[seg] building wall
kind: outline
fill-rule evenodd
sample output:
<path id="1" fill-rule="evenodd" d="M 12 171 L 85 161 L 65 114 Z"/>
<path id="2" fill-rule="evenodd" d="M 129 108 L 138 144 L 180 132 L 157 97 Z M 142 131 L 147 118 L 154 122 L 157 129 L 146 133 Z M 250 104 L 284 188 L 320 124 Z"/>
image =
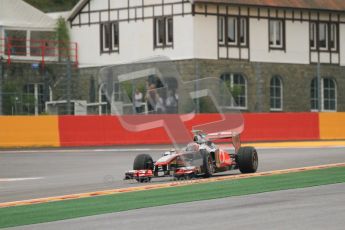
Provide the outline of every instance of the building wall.
<path id="1" fill-rule="evenodd" d="M 250 19 L 250 32 L 249 36 L 250 44 L 250 61 L 257 62 L 269 62 L 284 63 L 288 63 L 309 64 L 309 23 L 296 21 L 294 22 L 290 21 L 286 21 L 286 51 L 282 50 L 269 50 L 269 34 L 268 27 L 269 23 L 267 19 Z"/>
<path id="2" fill-rule="evenodd" d="M 95 1 L 88 3 L 75 18 L 71 22 L 71 34 L 72 40 L 78 42 L 79 46 L 79 54 L 80 66 L 84 67 L 125 63 L 138 61 L 150 57 L 163 55 L 176 60 L 193 58 L 193 41 L 194 19 L 191 14 L 191 4 L 187 1 L 169 0 L 165 0 L 164 3 L 151 0 L 133 0 L 111 1 L 105 0 Z M 154 48 L 154 18 L 162 16 L 173 16 L 173 21 L 174 39 L 173 48 Z M 100 44 L 100 22 L 119 21 L 119 53 L 101 53 Z"/>
<path id="3" fill-rule="evenodd" d="M 311 95 L 311 80 L 316 77 L 317 69 L 317 65 L 303 64 L 270 63 L 262 62 L 255 62 L 228 60 L 193 59 L 187 60 L 176 60 L 171 63 L 176 66 L 182 81 L 190 81 L 202 78 L 212 77 L 220 78 L 223 73 L 240 73 L 246 78 L 247 84 L 247 109 L 242 110 L 248 112 L 270 112 L 270 81 L 273 76 L 279 76 L 283 84 L 283 112 L 311 112 L 311 107 L 310 103 Z M 345 111 L 345 92 L 343 88 L 345 84 L 345 77 L 344 79 L 345 68 L 333 65 L 326 65 L 322 64 L 320 69 L 321 71 L 321 76 L 334 79 L 337 85 L 337 111 Z M 81 70 L 81 76 L 88 75 L 97 75 L 97 68 L 86 68 Z"/>
<path id="4" fill-rule="evenodd" d="M 153 19 L 140 20 L 127 22 L 125 21 L 119 23 L 120 32 L 119 35 L 119 53 L 100 53 L 100 25 L 96 25 L 77 27 L 73 27 L 71 31 L 72 40 L 78 42 L 79 46 L 79 59 L 81 67 L 90 66 L 108 65 L 132 62 L 151 57 L 163 55 L 175 60 L 182 59 L 188 59 L 193 57 L 193 19 L 191 15 L 184 16 L 174 16 L 174 48 L 154 48 Z"/>
<path id="5" fill-rule="evenodd" d="M 303 65 L 299 64 L 293 64 L 256 62 L 256 63 L 244 61 L 226 60 L 216 60 L 200 59 L 198 60 L 192 60 L 176 61 L 183 80 L 194 80 L 197 78 L 214 77 L 218 78 L 224 73 L 240 73 L 247 79 L 247 89 L 248 105 L 245 111 L 252 112 L 270 112 L 270 81 L 273 76 L 278 76 L 282 79 L 283 87 L 283 112 L 311 112 L 310 98 L 311 94 L 311 80 L 316 77 L 317 70 L 317 66 L 307 64 Z M 345 67 L 341 67 L 333 65 L 327 65 L 321 64 L 321 76 L 331 78 L 335 80 L 337 85 L 337 111 L 345 111 L 345 94 L 342 88 L 345 83 L 344 72 L 345 74 Z"/>
<path id="6" fill-rule="evenodd" d="M 217 53 L 217 17 L 215 16 L 209 16 L 207 17 L 199 15 L 195 15 L 193 18 L 194 24 L 194 41 L 192 45 L 194 46 L 194 52 L 193 56 L 196 58 L 217 59 L 218 58 Z M 175 35 L 178 36 L 178 34 Z"/>
<path id="7" fill-rule="evenodd" d="M 345 14 L 322 12 L 293 9 L 271 9 L 267 8 L 207 5 L 196 5 L 194 9 L 188 1 L 165 0 L 163 4 L 154 0 L 145 0 L 144 7 L 141 0 L 120 1 L 94 0 L 82 10 L 83 14 L 72 21 L 72 40 L 79 42 L 80 66 L 85 67 L 112 65 L 133 62 L 157 56 L 163 56 L 175 62 L 184 80 L 192 80 L 202 77 L 218 77 L 224 72 L 240 73 L 247 79 L 247 107 L 245 111 L 270 112 L 270 81 L 273 76 L 279 76 L 283 83 L 283 112 L 299 112 L 310 111 L 310 87 L 312 79 L 317 76 L 317 60 L 321 61 L 321 76 L 335 79 L 337 86 L 337 111 L 345 111 L 345 81 L 344 77 L 345 67 Z M 246 17 L 249 21 L 249 47 L 218 47 L 218 15 L 225 15 Z M 309 22 L 317 20 L 339 22 L 339 52 L 331 54 L 330 52 L 311 52 L 309 44 Z M 174 42 L 173 47 L 161 49 L 154 49 L 154 16 L 173 16 L 174 30 Z M 110 21 L 119 21 L 120 32 L 119 53 L 100 54 L 100 23 Z M 276 19 L 285 19 L 285 50 L 275 50 L 269 49 L 269 18 Z M 81 72 L 94 76 L 95 69 L 83 68 Z M 120 7 L 122 10 L 112 10 Z M 93 12 L 88 14 L 89 8 Z M 157 5 L 153 8 L 151 4 Z"/>

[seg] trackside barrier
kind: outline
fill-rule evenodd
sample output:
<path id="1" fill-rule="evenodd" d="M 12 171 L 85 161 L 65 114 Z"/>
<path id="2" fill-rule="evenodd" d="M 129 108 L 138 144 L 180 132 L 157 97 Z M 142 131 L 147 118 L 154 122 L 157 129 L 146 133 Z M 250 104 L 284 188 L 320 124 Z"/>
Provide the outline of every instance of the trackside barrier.
<path id="1" fill-rule="evenodd" d="M 59 125 L 61 146 L 79 146 L 102 145 L 118 145 L 141 144 L 170 144 L 171 142 L 169 137 L 163 127 L 139 132 L 133 132 L 129 131 L 123 127 L 118 116 L 59 116 Z M 191 120 L 184 123 L 189 131 L 193 125 L 220 120 L 218 114 L 209 114 L 207 115 L 197 115 Z M 162 115 L 150 115 L 155 117 L 158 121 L 161 119 Z M 140 114 L 136 117 L 140 120 Z M 178 116 L 176 115 L 167 115 L 170 116 Z"/>
<path id="2" fill-rule="evenodd" d="M 121 124 L 118 117 L 114 116 L 60 116 L 59 120 L 60 136 L 61 146 L 79 146 L 102 145 L 111 145 L 146 144 L 170 144 L 170 139 L 163 128 L 159 128 L 138 132 L 131 132 L 125 129 Z M 317 113 L 264 113 L 262 114 L 244 114 L 245 127 L 241 137 L 242 141 L 258 141 L 319 140 L 319 121 Z M 220 120 L 220 114 L 197 114 L 192 120 L 185 122 L 186 129 L 190 130 L 193 126 Z M 161 117 L 158 115 L 151 115 L 157 117 L 157 120 Z"/>
<path id="3" fill-rule="evenodd" d="M 59 147 L 60 145 L 58 123 L 58 117 L 56 116 L 0 116 L 0 147 L 25 147 L 44 146 L 48 146 Z"/>
<path id="4" fill-rule="evenodd" d="M 245 126 L 244 131 L 241 136 L 241 141 L 282 141 L 315 140 L 319 140 L 319 122 L 318 113 L 261 113 L 253 114 L 247 113 L 249 114 L 244 114 Z"/>
<path id="5" fill-rule="evenodd" d="M 320 113 L 319 116 L 320 122 L 319 126 L 320 130 L 320 138 L 321 140 L 340 139 L 345 139 L 345 113 Z"/>
<path id="6" fill-rule="evenodd" d="M 150 144 L 170 144 L 170 140 L 167 134 L 163 128 L 159 128 L 138 132 L 133 132 L 129 131 L 123 127 L 118 116 L 0 116 L 0 147 L 19 147 L 52 146 L 56 147 L 63 146 L 90 146 L 113 145 Z M 241 139 L 246 142 L 253 141 L 284 141 L 317 140 L 345 139 L 345 113 L 266 113 L 254 114 L 248 113 L 244 115 L 244 131 L 241 135 Z M 197 114 L 192 119 L 185 122 L 185 126 L 189 130 L 194 126 L 220 120 L 220 114 Z M 158 120 L 160 115 L 151 115 L 156 116 Z"/>

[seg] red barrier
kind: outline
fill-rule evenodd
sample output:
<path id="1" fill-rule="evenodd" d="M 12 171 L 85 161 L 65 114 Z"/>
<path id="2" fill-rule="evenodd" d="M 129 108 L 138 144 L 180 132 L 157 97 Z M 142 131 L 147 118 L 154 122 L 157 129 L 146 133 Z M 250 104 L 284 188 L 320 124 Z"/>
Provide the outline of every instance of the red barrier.
<path id="1" fill-rule="evenodd" d="M 60 142 L 62 146 L 87 146 L 110 145 L 148 144 L 170 144 L 171 142 L 164 128 L 156 128 L 149 130 L 137 132 L 130 131 L 123 127 L 118 116 L 59 116 L 59 122 Z M 296 140 L 314 140 L 319 139 L 318 113 L 268 113 L 266 114 L 244 114 L 244 120 L 245 124 L 244 131 L 241 136 L 242 141 L 261 141 Z M 220 114 L 197 114 L 190 120 L 185 122 L 185 127 L 190 131 L 194 126 L 220 120 Z M 161 120 L 161 115 L 152 115 L 151 120 Z M 133 120 L 140 121 L 144 117 L 138 116 L 132 116 Z M 239 120 L 234 123 L 238 125 Z M 177 115 L 167 115 L 170 117 Z"/>
<path id="2" fill-rule="evenodd" d="M 144 131 L 136 132 L 130 131 L 124 127 L 117 116 L 59 116 L 59 129 L 61 146 L 88 146 L 111 145 L 145 144 L 170 144 L 171 142 L 169 137 L 163 127 Z M 185 122 L 185 127 L 190 131 L 192 127 L 198 124 L 203 124 L 220 120 L 220 114 L 200 114 Z M 130 121 L 139 123 L 143 120 L 143 116 L 132 116 L 133 119 L 122 119 L 128 122 Z M 150 118 L 157 121 L 162 119 L 162 115 L 151 115 Z M 166 117 L 170 118 L 178 115 L 169 115 Z M 191 132 L 189 137 L 192 137 Z"/>
<path id="3" fill-rule="evenodd" d="M 61 146 L 76 146 L 109 145 L 115 145 L 120 144 L 124 145 L 129 144 L 159 144 L 168 143 L 168 137 L 162 128 L 158 128 L 141 132 L 131 132 L 122 127 L 122 126 L 117 116 L 62 116 L 59 119 L 60 138 Z"/>
<path id="4" fill-rule="evenodd" d="M 309 140 L 319 140 L 320 137 L 319 132 L 319 118 L 318 113 L 272 113 L 252 114 L 244 114 L 245 126 L 244 131 L 241 136 L 241 141 L 276 141 Z"/>

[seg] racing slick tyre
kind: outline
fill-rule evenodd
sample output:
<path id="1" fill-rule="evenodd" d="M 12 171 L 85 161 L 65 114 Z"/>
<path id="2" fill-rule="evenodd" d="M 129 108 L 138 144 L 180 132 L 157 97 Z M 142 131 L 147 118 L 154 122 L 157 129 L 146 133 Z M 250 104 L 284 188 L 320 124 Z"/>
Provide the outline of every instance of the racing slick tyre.
<path id="1" fill-rule="evenodd" d="M 133 170 L 144 170 L 148 169 L 153 170 L 154 164 L 153 165 L 153 160 L 151 156 L 147 154 L 139 154 L 135 159 L 133 165 Z"/>
<path id="2" fill-rule="evenodd" d="M 151 156 L 147 154 L 139 154 L 135 159 L 133 165 L 133 169 L 136 170 L 146 170 L 148 169 L 153 170 L 154 166 L 153 160 Z M 138 178 L 137 181 L 141 183 L 148 182 L 150 182 L 151 178 Z"/>
<path id="3" fill-rule="evenodd" d="M 202 154 L 203 161 L 204 177 L 206 178 L 211 177 L 214 173 L 215 170 L 212 157 L 210 153 L 205 150 L 200 150 L 201 156 Z"/>
<path id="4" fill-rule="evenodd" d="M 238 152 L 237 156 L 237 160 L 239 167 L 240 172 L 243 173 L 254 173 L 257 171 L 258 165 L 258 155 L 256 149 L 253 147 L 241 147 Z"/>

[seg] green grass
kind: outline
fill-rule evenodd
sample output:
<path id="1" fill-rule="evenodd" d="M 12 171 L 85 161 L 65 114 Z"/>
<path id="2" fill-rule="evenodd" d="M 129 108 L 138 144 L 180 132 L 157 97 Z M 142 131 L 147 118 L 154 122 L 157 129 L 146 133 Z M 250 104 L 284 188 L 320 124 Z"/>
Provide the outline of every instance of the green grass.
<path id="1" fill-rule="evenodd" d="M 80 217 L 135 209 L 179 203 L 219 198 L 252 194 L 273 191 L 315 186 L 345 182 L 345 167 L 333 168 L 278 175 L 259 177 L 244 179 L 198 184 L 147 191 L 134 192 L 121 194 L 103 196 L 73 200 L 54 202 L 41 204 L 4 208 L 0 208 L 0 228 L 40 223 Z"/>

